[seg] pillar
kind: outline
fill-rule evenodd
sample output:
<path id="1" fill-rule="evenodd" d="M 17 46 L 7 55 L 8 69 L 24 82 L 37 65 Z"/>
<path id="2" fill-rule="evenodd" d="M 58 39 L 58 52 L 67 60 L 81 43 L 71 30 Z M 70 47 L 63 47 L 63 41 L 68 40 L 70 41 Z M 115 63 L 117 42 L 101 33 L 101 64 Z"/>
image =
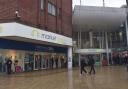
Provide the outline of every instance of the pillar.
<path id="1" fill-rule="evenodd" d="M 79 34 L 79 30 L 78 32 L 78 46 L 77 46 L 79 49 L 80 45 L 79 47 L 80 43 L 79 36 L 80 38 Z"/>
<path id="2" fill-rule="evenodd" d="M 80 50 L 82 46 L 82 40 L 81 33 L 81 29 L 80 31 L 80 39 L 79 37 L 80 43 Z"/>
<path id="3" fill-rule="evenodd" d="M 89 32 L 90 42 L 90 47 L 93 47 L 93 33 L 91 32 Z"/>
<path id="4" fill-rule="evenodd" d="M 109 65 L 109 55 L 108 42 L 108 36 L 106 31 L 105 33 L 106 45 L 106 50 L 108 63 Z"/>
<path id="5" fill-rule="evenodd" d="M 127 43 L 127 47 L 128 45 L 128 26 L 127 19 L 125 23 L 126 27 L 126 33 Z"/>
<path id="6" fill-rule="evenodd" d="M 68 47 L 68 69 L 72 69 L 72 47 Z"/>

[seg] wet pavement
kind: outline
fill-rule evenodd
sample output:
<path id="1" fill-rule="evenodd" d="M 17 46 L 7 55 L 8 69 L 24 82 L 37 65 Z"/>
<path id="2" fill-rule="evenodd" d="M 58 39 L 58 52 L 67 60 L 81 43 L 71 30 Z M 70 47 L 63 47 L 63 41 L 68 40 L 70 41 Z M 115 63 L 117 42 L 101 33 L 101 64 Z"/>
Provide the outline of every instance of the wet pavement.
<path id="1" fill-rule="evenodd" d="M 66 69 L 50 70 L 38 71 L 26 73 L 15 74 L 9 75 L 0 75 L 0 89 L 128 89 L 128 72 L 126 72 L 126 68 L 123 66 L 111 66 L 109 67 L 97 67 L 96 69 L 96 73 L 95 75 L 91 74 L 93 75 L 86 74 L 80 75 L 79 70 L 78 68 L 72 70 L 74 71 L 67 71 Z M 88 67 L 87 69 L 89 70 Z"/>

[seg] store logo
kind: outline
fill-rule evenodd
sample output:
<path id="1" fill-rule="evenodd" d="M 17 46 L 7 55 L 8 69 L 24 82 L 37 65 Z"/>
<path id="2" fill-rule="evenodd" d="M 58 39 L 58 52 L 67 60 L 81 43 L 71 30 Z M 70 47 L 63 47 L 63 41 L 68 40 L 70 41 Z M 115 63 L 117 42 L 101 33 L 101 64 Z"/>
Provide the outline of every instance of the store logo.
<path id="1" fill-rule="evenodd" d="M 34 37 L 41 39 L 43 39 L 55 41 L 56 40 L 56 36 L 52 35 L 53 34 L 43 33 L 42 31 L 42 33 L 38 31 L 35 29 L 33 30 L 32 31 L 31 36 Z"/>
<path id="2" fill-rule="evenodd" d="M 34 37 L 39 37 L 40 35 L 40 34 L 37 30 L 33 29 L 35 30 L 32 30 L 31 36 Z"/>
<path id="3" fill-rule="evenodd" d="M 3 31 L 3 29 L 0 25 L 0 33 L 4 32 Z"/>
<path id="4" fill-rule="evenodd" d="M 58 38 L 57 41 L 57 43 L 64 44 L 64 40 L 60 38 Z"/>

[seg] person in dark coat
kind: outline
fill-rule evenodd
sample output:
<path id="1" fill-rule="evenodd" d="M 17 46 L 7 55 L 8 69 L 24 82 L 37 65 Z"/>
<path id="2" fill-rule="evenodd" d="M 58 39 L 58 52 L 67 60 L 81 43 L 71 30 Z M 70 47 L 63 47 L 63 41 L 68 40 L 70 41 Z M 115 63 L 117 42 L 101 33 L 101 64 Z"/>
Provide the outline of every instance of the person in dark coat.
<path id="1" fill-rule="evenodd" d="M 58 55 L 55 60 L 56 68 L 58 68 Z"/>
<path id="2" fill-rule="evenodd" d="M 11 70 L 12 62 L 11 58 L 8 58 L 6 62 L 7 68 L 7 74 L 11 74 Z"/>
<path id="3" fill-rule="evenodd" d="M 89 56 L 89 62 L 88 62 L 91 68 L 90 69 L 89 75 L 90 74 L 92 73 L 93 70 L 93 74 L 95 74 L 95 70 L 94 66 L 95 62 L 94 58 L 91 56 Z"/>
<path id="4" fill-rule="evenodd" d="M 86 74 L 87 72 L 85 68 L 86 64 L 84 58 L 81 58 L 81 74 L 82 74 L 83 70 Z"/>
<path id="5" fill-rule="evenodd" d="M 51 68 L 53 69 L 54 62 L 54 58 L 52 56 L 50 60 L 51 60 Z"/>

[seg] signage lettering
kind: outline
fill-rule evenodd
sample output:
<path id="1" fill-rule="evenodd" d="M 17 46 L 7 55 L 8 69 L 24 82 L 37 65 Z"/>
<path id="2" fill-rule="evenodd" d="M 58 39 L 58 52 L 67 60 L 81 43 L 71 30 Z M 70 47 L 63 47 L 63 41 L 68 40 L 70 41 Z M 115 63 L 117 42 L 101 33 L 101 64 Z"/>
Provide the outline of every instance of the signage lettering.
<path id="1" fill-rule="evenodd" d="M 43 38 L 51 40 L 56 40 L 56 36 L 49 35 L 45 34 L 43 34 L 42 33 L 41 38 Z"/>

